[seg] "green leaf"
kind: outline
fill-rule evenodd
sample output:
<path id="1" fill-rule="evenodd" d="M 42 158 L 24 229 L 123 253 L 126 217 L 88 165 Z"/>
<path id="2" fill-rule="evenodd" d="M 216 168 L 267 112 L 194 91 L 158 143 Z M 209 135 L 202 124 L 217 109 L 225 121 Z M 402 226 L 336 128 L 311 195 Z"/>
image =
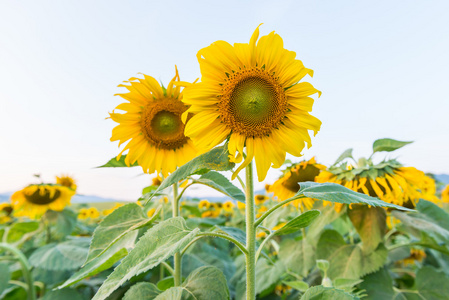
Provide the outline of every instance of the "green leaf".
<path id="1" fill-rule="evenodd" d="M 326 260 L 318 260 L 316 261 L 317 263 L 317 268 L 324 272 L 325 274 L 329 268 L 329 262 Z"/>
<path id="2" fill-rule="evenodd" d="M 228 235 L 232 237 L 244 245 L 246 245 L 246 235 L 244 231 L 238 228 L 233 227 L 221 226 L 217 226 L 219 225 L 215 226 L 218 230 L 220 232 Z"/>
<path id="3" fill-rule="evenodd" d="M 376 300 L 395 299 L 395 292 L 393 288 L 393 281 L 387 269 L 383 268 L 376 272 L 365 276 L 362 283 L 361 282 L 360 288 L 365 290 L 368 295 L 367 300 Z"/>
<path id="4" fill-rule="evenodd" d="M 286 239 L 281 242 L 280 246 L 279 255 L 278 253 L 279 258 L 288 269 L 303 276 L 307 276 L 311 268 L 315 266 L 315 252 L 313 248 L 306 239 L 296 241 L 292 239 Z"/>
<path id="5" fill-rule="evenodd" d="M 349 300 L 358 299 L 345 292 L 345 291 L 329 287 L 317 286 L 315 286 L 310 288 L 304 293 L 300 299 L 301 300 Z"/>
<path id="6" fill-rule="evenodd" d="M 277 261 L 277 262 L 273 264 L 268 262 L 265 258 L 261 258 L 257 261 L 256 270 L 256 294 L 258 294 L 269 288 L 279 282 L 280 282 L 281 278 L 285 271 L 285 267 L 281 261 Z"/>
<path id="7" fill-rule="evenodd" d="M 345 159 L 348 158 L 353 158 L 352 153 L 353 149 L 351 148 L 346 150 L 337 158 L 337 159 L 334 163 L 333 165 L 335 165 L 339 163 Z"/>
<path id="8" fill-rule="evenodd" d="M 25 222 L 15 223 L 10 226 L 8 232 L 7 230 L 7 234 L 6 241 L 11 244 L 19 244 L 25 240 L 29 237 L 31 237 L 34 233 L 39 227 L 39 222 L 29 221 L 31 222 Z"/>
<path id="9" fill-rule="evenodd" d="M 90 277 L 110 268 L 117 262 L 128 254 L 128 251 L 134 247 L 135 243 L 138 233 L 137 231 L 133 231 L 128 233 L 123 236 L 116 242 L 100 255 L 96 257 L 91 260 L 59 287 L 59 288 L 63 288 L 74 284 L 86 278 Z"/>
<path id="10" fill-rule="evenodd" d="M 92 241 L 89 250 L 89 254 L 85 264 L 86 264 L 103 253 L 128 233 L 151 223 L 158 217 L 161 207 L 158 208 L 153 216 L 149 218 L 145 215 L 141 207 L 135 203 L 130 203 L 116 209 L 112 213 L 105 217 L 95 230 L 93 234 Z"/>
<path id="11" fill-rule="evenodd" d="M 84 300 L 83 296 L 77 291 L 73 289 L 67 288 L 69 289 L 64 289 L 60 290 L 52 291 L 51 290 L 45 293 L 45 296 L 41 299 L 44 300 L 62 300 L 60 299 L 69 300 Z"/>
<path id="12" fill-rule="evenodd" d="M 446 211 L 439 207 L 435 204 L 431 202 L 421 199 L 418 203 L 416 208 L 419 212 L 425 216 L 430 220 L 435 223 L 439 226 L 449 231 L 449 215 Z"/>
<path id="13" fill-rule="evenodd" d="M 174 286 L 174 277 L 172 276 L 168 276 L 170 277 L 166 277 L 161 280 L 159 280 L 157 284 L 157 288 L 161 290 L 162 291 L 164 291 Z"/>
<path id="14" fill-rule="evenodd" d="M 81 266 L 87 257 L 89 240 L 85 238 L 77 238 L 59 243 L 52 243 L 39 248 L 32 253 L 29 259 L 31 266 L 38 267 L 48 270 L 70 270 L 75 269 Z"/>
<path id="15" fill-rule="evenodd" d="M 391 152 L 411 143 L 412 143 L 412 141 L 408 142 L 398 141 L 393 139 L 386 138 L 382 139 L 379 139 L 373 142 L 373 153 L 378 152 L 384 151 Z"/>
<path id="16" fill-rule="evenodd" d="M 167 290 L 156 297 L 155 300 L 191 300 L 230 299 L 226 279 L 221 271 L 215 267 L 207 266 L 196 269 L 190 274 L 182 285 L 181 287 L 173 287 Z"/>
<path id="17" fill-rule="evenodd" d="M 329 261 L 330 266 L 327 275 L 333 280 L 337 278 L 357 279 L 366 274 L 374 272 L 380 268 L 385 264 L 388 252 L 382 243 L 378 247 L 373 253 L 364 253 L 359 245 L 350 245 L 346 244 L 342 236 L 334 230 L 327 230 L 323 232 L 318 243 L 317 250 L 317 257 L 320 259 L 325 259 Z"/>
<path id="18" fill-rule="evenodd" d="M 159 290 L 154 284 L 146 282 L 139 282 L 131 287 L 125 294 L 123 298 L 123 300 L 151 300 L 158 296 L 162 291 Z"/>
<path id="19" fill-rule="evenodd" d="M 3 291 L 7 288 L 9 280 L 11 279 L 11 276 L 8 265 L 4 263 L 0 263 L 0 296 L 3 292 Z"/>
<path id="20" fill-rule="evenodd" d="M 138 275 L 151 269 L 167 259 L 177 252 L 181 250 L 190 242 L 194 239 L 199 230 L 198 228 L 191 230 L 186 226 L 185 220 L 181 217 L 178 217 L 169 219 L 158 224 L 147 231 L 138 242 L 133 250 L 122 260 L 120 264 L 106 280 L 95 295 L 93 299 L 97 300 L 102 299 L 106 299 L 110 294 L 133 276 Z"/>
<path id="21" fill-rule="evenodd" d="M 121 167 L 133 167 L 138 166 L 138 163 L 136 162 L 129 166 L 126 165 L 125 161 L 126 155 L 122 155 L 118 161 L 117 158 L 118 157 L 115 157 L 109 160 L 106 164 L 96 167 L 97 168 L 103 168 L 110 167 L 114 168 Z"/>
<path id="22" fill-rule="evenodd" d="M 363 243 L 361 248 L 367 253 L 374 251 L 383 240 L 386 230 L 386 213 L 384 209 L 380 207 L 369 207 L 362 205 L 355 205 L 351 207 L 353 208 L 346 211 L 351 221 L 359 235 Z"/>
<path id="23" fill-rule="evenodd" d="M 77 214 L 69 208 L 66 208 L 62 211 L 54 211 L 50 210 L 45 213 L 45 217 L 48 221 L 52 240 L 63 240 L 66 236 L 71 234 L 75 228 L 77 220 Z"/>
<path id="24" fill-rule="evenodd" d="M 431 300 L 443 300 L 448 298 L 449 292 L 449 278 L 442 272 L 437 271 L 431 267 L 425 266 L 418 271 L 416 277 L 415 281 L 418 292 L 422 299 Z"/>
<path id="25" fill-rule="evenodd" d="M 360 279 L 350 279 L 342 278 L 338 278 L 334 280 L 333 284 L 335 288 L 342 289 L 348 292 L 356 285 L 364 281 Z"/>
<path id="26" fill-rule="evenodd" d="M 309 227 L 306 236 L 308 243 L 315 247 L 318 242 L 320 236 L 326 225 L 327 225 L 338 219 L 342 215 L 346 212 L 346 208 L 343 208 L 340 212 L 336 212 L 333 206 L 327 206 L 323 207 L 321 202 L 316 202 L 313 208 L 320 208 L 321 213 Z"/>
<path id="27" fill-rule="evenodd" d="M 201 176 L 198 180 L 194 180 L 194 183 L 199 183 L 210 187 L 216 190 L 233 199 L 241 202 L 245 202 L 245 196 L 243 192 L 238 188 L 231 183 L 226 177 L 219 173 L 214 171 L 209 171 L 209 172 Z"/>
<path id="28" fill-rule="evenodd" d="M 284 235 L 296 232 L 302 228 L 304 228 L 308 226 L 320 215 L 320 211 L 316 210 L 311 210 L 303 213 L 297 217 L 290 221 L 284 226 L 275 232 L 276 235 Z"/>
<path id="29" fill-rule="evenodd" d="M 302 291 L 300 292 L 305 292 L 309 287 L 308 283 L 307 283 L 303 281 L 284 281 L 283 283 L 288 286 L 297 290 Z"/>
<path id="30" fill-rule="evenodd" d="M 193 159 L 176 170 L 164 180 L 155 192 L 143 195 L 142 200 L 151 200 L 154 195 L 168 187 L 183 180 L 192 175 L 197 174 L 201 175 L 206 173 L 211 170 L 224 171 L 231 170 L 235 164 L 229 161 L 229 153 L 227 149 L 227 145 L 217 147 Z"/>
<path id="31" fill-rule="evenodd" d="M 382 201 L 382 200 L 364 194 L 358 193 L 338 184 L 332 183 L 301 182 L 300 189 L 295 196 L 290 199 L 297 198 L 302 195 L 310 198 L 327 201 L 348 204 L 355 204 L 357 203 L 370 205 L 374 207 L 386 207 L 395 208 L 401 210 L 413 211 L 413 210 Z"/>

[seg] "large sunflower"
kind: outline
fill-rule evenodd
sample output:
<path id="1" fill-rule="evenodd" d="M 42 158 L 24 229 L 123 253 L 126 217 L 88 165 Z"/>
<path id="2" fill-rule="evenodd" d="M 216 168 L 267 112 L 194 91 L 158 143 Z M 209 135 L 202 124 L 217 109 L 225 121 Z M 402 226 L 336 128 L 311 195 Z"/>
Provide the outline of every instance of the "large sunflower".
<path id="1" fill-rule="evenodd" d="M 197 55 L 201 70 L 201 82 L 187 87 L 184 92 L 183 102 L 191 106 L 187 111 L 195 114 L 186 125 L 185 132 L 199 148 L 209 149 L 229 138 L 228 148 L 232 162 L 240 163 L 243 158 L 243 150 L 246 145 L 246 158 L 236 171 L 233 177 L 255 158 L 259 182 L 264 179 L 270 167 L 279 168 L 283 163 L 287 152 L 299 157 L 306 143 L 311 147 L 311 141 L 308 130 L 313 130 L 315 134 L 320 130 L 321 122 L 310 114 L 314 100 L 308 96 L 321 93 L 308 82 L 298 83 L 306 74 L 313 75 L 313 71 L 304 67 L 303 63 L 295 58 L 295 52 L 284 49 L 282 38 L 273 32 L 259 39 L 259 28 L 257 28 L 251 38 L 249 44 L 237 43 L 232 46 L 224 41 L 218 41 L 199 51 Z"/>
<path id="2" fill-rule="evenodd" d="M 47 210 L 62 211 L 66 206 L 70 204 L 71 197 L 75 194 L 75 191 L 67 187 L 56 184 L 32 184 L 19 191 L 15 192 L 11 197 L 11 202 L 14 209 L 14 216 L 27 216 L 32 219 L 36 219 L 42 216 Z"/>
<path id="3" fill-rule="evenodd" d="M 129 150 L 125 160 L 127 166 L 137 162 L 146 173 L 152 173 L 156 171 L 166 176 L 180 166 L 192 159 L 197 153 L 190 139 L 184 135 L 184 124 L 181 120 L 181 115 L 187 110 L 187 106 L 181 101 L 182 97 L 181 88 L 173 85 L 174 81 L 180 78 L 176 68 L 176 74 L 165 89 L 153 77 L 144 75 L 144 79 L 134 78 L 128 80 L 129 85 L 118 85 L 128 89 L 129 93 L 118 95 L 130 102 L 119 105 L 115 108 L 126 113 L 110 113 L 111 119 L 120 124 L 113 129 L 111 141 L 119 141 L 119 146 L 123 143 L 129 141 L 117 158 L 118 160 L 124 151 Z"/>
<path id="4" fill-rule="evenodd" d="M 321 171 L 326 169 L 326 166 L 316 163 L 315 156 L 309 160 L 302 161 L 302 162 L 293 164 L 289 166 L 283 171 L 283 175 L 269 187 L 268 191 L 273 192 L 275 197 L 280 201 L 282 201 L 292 197 L 297 193 L 300 187 L 300 183 L 306 181 L 314 181 Z M 308 209 L 311 209 L 313 206 L 314 200 L 310 198 L 302 198 L 297 200 L 296 200 L 294 204 L 303 206 Z"/>
<path id="5" fill-rule="evenodd" d="M 355 167 L 350 166 L 345 163 L 339 166 L 334 166 L 323 172 L 316 178 L 316 182 L 332 182 L 340 184 L 352 190 L 372 196 L 377 197 L 386 202 L 406 207 L 413 208 L 420 199 L 431 201 L 436 203 L 440 200 L 435 196 L 436 188 L 435 181 L 423 172 L 413 167 L 405 167 L 395 160 L 388 160 L 375 165 L 368 161 L 364 165 Z M 338 209 L 343 204 L 336 204 Z"/>

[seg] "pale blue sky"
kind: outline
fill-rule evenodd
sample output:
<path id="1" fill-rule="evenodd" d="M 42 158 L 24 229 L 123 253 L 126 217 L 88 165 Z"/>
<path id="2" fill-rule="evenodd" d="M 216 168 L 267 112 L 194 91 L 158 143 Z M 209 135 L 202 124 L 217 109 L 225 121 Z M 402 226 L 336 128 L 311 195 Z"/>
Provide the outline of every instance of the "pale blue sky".
<path id="1" fill-rule="evenodd" d="M 416 141 L 395 154 L 404 163 L 428 172 L 449 173 L 449 103 L 447 94 L 449 61 L 449 1 L 220 1 L 12 1 L 0 0 L 0 193 L 21 188 L 33 180 L 32 174 L 41 173 L 46 181 L 53 180 L 53 175 L 68 173 L 78 178 L 79 193 L 133 200 L 140 195 L 141 188 L 150 182 L 150 175 L 138 176 L 140 170 L 93 169 L 118 153 L 117 144 L 109 141 L 114 122 L 104 118 L 122 100 L 112 94 L 123 91 L 116 85 L 142 71 L 167 83 L 172 77 L 176 63 L 183 80 L 193 80 L 200 76 L 195 52 L 218 39 L 230 42 L 247 42 L 256 26 L 262 22 L 261 35 L 274 30 L 283 37 L 285 47 L 296 52 L 305 65 L 316 72 L 311 82 L 324 93 L 315 103 L 313 112 L 323 123 L 321 131 L 313 140 L 313 147 L 303 152 L 306 159 L 316 155 L 319 162 L 331 164 L 343 150 L 353 146 L 355 156 L 370 155 L 372 140 L 383 137 Z M 266 182 L 272 182 L 279 174 L 279 170 L 271 170 Z M 208 194 L 198 190 L 191 193 Z"/>

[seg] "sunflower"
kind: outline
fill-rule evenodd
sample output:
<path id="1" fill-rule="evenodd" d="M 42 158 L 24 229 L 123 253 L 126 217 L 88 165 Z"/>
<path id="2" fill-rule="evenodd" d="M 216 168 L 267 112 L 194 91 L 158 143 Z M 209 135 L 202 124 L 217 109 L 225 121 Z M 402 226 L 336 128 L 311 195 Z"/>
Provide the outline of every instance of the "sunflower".
<path id="1" fill-rule="evenodd" d="M 258 205 L 263 203 L 269 199 L 269 197 L 264 195 L 258 194 L 256 195 L 255 196 L 255 204 Z"/>
<path id="2" fill-rule="evenodd" d="M 56 176 L 56 183 L 60 185 L 65 186 L 73 190 L 76 190 L 77 188 L 76 181 L 71 177 L 67 175 L 61 175 L 60 177 Z"/>
<path id="3" fill-rule="evenodd" d="M 378 198 L 386 202 L 410 208 L 415 207 L 420 198 L 426 200 L 436 203 L 440 200 L 435 196 L 436 188 L 435 181 L 423 172 L 413 167 L 405 167 L 395 160 L 388 160 L 375 165 L 368 161 L 365 165 L 352 168 L 346 168 L 346 164 L 336 167 L 331 167 L 328 171 L 324 171 L 319 174 L 316 179 L 317 182 L 333 182 L 344 186 L 352 190 Z M 335 203 L 337 211 L 344 205 Z"/>
<path id="4" fill-rule="evenodd" d="M 443 203 L 449 203 L 449 183 L 443 190 L 441 194 L 441 199 Z"/>
<path id="5" fill-rule="evenodd" d="M 223 210 L 227 212 L 232 212 L 234 207 L 235 207 L 235 204 L 231 201 L 227 201 L 223 203 Z"/>
<path id="6" fill-rule="evenodd" d="M 298 83 L 306 74 L 313 75 L 313 71 L 304 67 L 303 63 L 295 58 L 295 52 L 284 49 L 282 38 L 273 32 L 259 39 L 259 27 L 254 32 L 248 44 L 237 43 L 233 46 L 224 41 L 218 41 L 199 51 L 197 55 L 201 71 L 201 82 L 185 87 L 183 101 L 191 107 L 186 111 L 195 114 L 186 125 L 185 134 L 190 137 L 198 148 L 209 149 L 229 138 L 228 148 L 231 161 L 239 164 L 243 159 L 243 150 L 246 145 L 246 158 L 233 174 L 233 178 L 255 158 L 259 182 L 264 179 L 270 167 L 279 168 L 284 162 L 287 152 L 299 157 L 306 143 L 311 147 L 311 141 L 308 130 L 313 130 L 315 134 L 320 130 L 321 122 L 310 114 L 314 100 L 308 96 L 321 93 L 308 82 Z M 187 120 L 187 113 L 183 113 L 183 121 Z"/>
<path id="7" fill-rule="evenodd" d="M 298 191 L 300 187 L 300 182 L 309 181 L 315 181 L 315 179 L 321 171 L 326 169 L 326 166 L 316 163 L 315 156 L 309 160 L 306 160 L 299 163 L 293 164 L 289 166 L 283 171 L 283 175 L 269 187 L 269 192 L 273 192 L 275 197 L 280 201 L 286 200 L 294 196 Z M 310 198 L 303 198 L 294 201 L 293 203 L 295 206 L 302 205 L 308 209 L 312 209 L 314 201 Z"/>
<path id="8" fill-rule="evenodd" d="M 211 204 L 208 200 L 204 199 L 200 201 L 198 205 L 198 208 L 201 209 L 206 209 L 206 210 L 210 208 Z"/>
<path id="9" fill-rule="evenodd" d="M 8 203 L 1 203 L 0 206 L 0 224 L 3 224 L 8 222 L 11 220 L 11 216 L 13 211 L 13 207 Z"/>
<path id="10" fill-rule="evenodd" d="M 111 141 L 119 141 L 119 146 L 123 143 L 129 141 L 117 157 L 117 161 L 125 150 L 129 150 L 124 162 L 129 166 L 136 162 L 140 165 L 145 173 L 162 173 L 165 177 L 177 167 L 182 165 L 194 158 L 197 153 L 190 139 L 184 135 L 184 124 L 181 120 L 181 115 L 187 110 L 187 106 L 181 102 L 182 94 L 179 87 L 174 87 L 174 81 L 180 78 L 176 68 L 176 74 L 165 89 L 153 77 L 144 75 L 144 79 L 130 78 L 127 85 L 118 85 L 129 89 L 127 94 L 117 94 L 129 102 L 119 105 L 115 108 L 126 113 L 110 113 L 111 119 L 120 124 L 113 129 Z"/>
<path id="11" fill-rule="evenodd" d="M 72 197 L 75 193 L 75 191 L 65 186 L 57 184 L 32 184 L 19 191 L 15 192 L 11 197 L 11 202 L 14 209 L 14 214 L 17 216 L 27 216 L 32 219 L 36 219 L 42 216 L 47 210 L 61 211 L 69 204 Z"/>
<path id="12" fill-rule="evenodd" d="M 149 211 L 148 209 L 147 216 L 150 218 L 155 214 L 156 210 L 155 208 L 151 208 Z"/>
<path id="13" fill-rule="evenodd" d="M 414 265 L 416 261 L 421 262 L 426 258 L 426 254 L 424 250 L 418 249 L 411 249 L 410 252 L 410 256 L 402 260 L 403 265 L 405 266 Z"/>

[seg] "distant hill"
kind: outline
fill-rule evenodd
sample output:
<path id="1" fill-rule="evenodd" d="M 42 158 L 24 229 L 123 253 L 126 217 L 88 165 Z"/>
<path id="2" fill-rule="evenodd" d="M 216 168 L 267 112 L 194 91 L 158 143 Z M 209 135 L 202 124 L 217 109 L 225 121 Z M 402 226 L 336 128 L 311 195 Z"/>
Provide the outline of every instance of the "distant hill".
<path id="1" fill-rule="evenodd" d="M 449 175 L 447 174 L 438 174 L 440 175 L 435 175 L 435 178 L 439 181 L 446 184 L 449 184 Z"/>
<path id="2" fill-rule="evenodd" d="M 128 201 L 118 199 L 106 198 L 101 197 L 93 195 L 76 195 L 72 198 L 71 203 L 91 203 L 112 202 L 126 202 Z M 12 193 L 1 193 L 0 196 L 0 203 L 9 201 L 10 197 L 11 197 Z"/>

